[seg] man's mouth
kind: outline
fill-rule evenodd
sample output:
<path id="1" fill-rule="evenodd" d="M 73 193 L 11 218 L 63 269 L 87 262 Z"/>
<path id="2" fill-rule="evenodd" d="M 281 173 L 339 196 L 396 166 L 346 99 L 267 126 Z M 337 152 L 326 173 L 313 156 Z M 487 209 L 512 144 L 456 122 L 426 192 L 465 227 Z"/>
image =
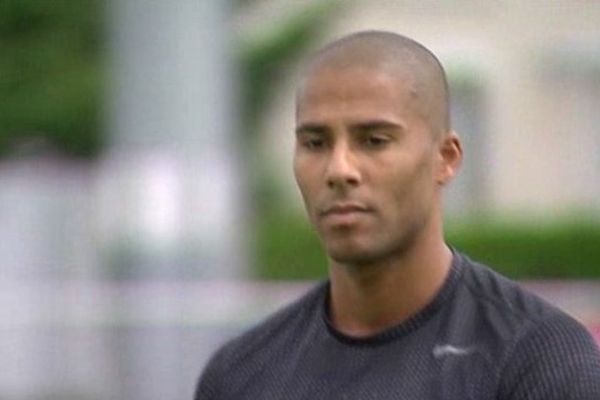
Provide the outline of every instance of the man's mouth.
<path id="1" fill-rule="evenodd" d="M 372 210 L 363 204 L 355 203 L 337 203 L 323 209 L 319 214 L 320 218 L 335 225 L 349 225 L 354 223 L 365 214 L 371 212 Z"/>
<path id="2" fill-rule="evenodd" d="M 368 208 L 362 205 L 353 203 L 338 203 L 324 209 L 321 213 L 322 216 L 325 216 L 335 214 L 342 214 L 340 215 L 354 213 L 367 212 Z"/>

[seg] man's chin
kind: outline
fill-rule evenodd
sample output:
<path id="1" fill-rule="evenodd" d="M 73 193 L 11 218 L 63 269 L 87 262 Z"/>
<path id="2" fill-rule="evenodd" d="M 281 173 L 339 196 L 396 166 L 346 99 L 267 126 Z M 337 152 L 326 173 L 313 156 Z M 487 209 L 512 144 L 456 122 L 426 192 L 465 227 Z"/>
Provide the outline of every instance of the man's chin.
<path id="1" fill-rule="evenodd" d="M 335 263 L 349 265 L 365 265 L 374 263 L 378 258 L 374 252 L 357 246 L 347 247 L 334 247 L 332 246 L 327 248 L 328 257 Z"/>

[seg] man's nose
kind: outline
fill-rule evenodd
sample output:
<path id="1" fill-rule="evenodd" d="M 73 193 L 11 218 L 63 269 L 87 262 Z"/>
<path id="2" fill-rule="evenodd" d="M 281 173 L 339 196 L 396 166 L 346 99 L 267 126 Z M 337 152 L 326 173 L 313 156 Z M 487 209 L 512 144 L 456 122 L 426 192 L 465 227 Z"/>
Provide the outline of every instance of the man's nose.
<path id="1" fill-rule="evenodd" d="M 333 147 L 331 152 L 329 162 L 327 166 L 326 178 L 327 186 L 331 188 L 343 188 L 357 186 L 360 182 L 360 174 L 356 157 L 347 144 L 340 144 Z"/>

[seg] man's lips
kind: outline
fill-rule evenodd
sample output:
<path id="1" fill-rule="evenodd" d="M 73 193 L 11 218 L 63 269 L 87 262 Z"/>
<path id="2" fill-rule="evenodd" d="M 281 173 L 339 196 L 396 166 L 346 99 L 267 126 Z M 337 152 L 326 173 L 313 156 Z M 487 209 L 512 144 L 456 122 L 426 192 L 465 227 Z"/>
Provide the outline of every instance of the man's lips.
<path id="1" fill-rule="evenodd" d="M 370 208 L 364 205 L 355 203 L 337 203 L 323 209 L 318 215 L 323 218 L 331 217 L 340 218 L 349 217 L 356 214 L 367 213 L 372 211 Z"/>

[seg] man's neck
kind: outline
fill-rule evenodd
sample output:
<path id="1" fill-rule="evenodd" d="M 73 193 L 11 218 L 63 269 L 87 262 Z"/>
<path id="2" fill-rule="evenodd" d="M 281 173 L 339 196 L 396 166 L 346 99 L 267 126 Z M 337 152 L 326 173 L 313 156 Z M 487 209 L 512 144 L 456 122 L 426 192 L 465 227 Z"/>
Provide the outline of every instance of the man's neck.
<path id="1" fill-rule="evenodd" d="M 450 268 L 452 257 L 452 253 L 440 237 L 439 243 L 430 243 L 424 246 L 415 246 L 401 255 L 369 265 L 353 266 L 344 265 L 332 262 L 330 266 L 331 292 L 330 315 L 334 326 L 342 332 L 354 337 L 367 337 L 403 322 L 421 310 L 431 302 L 442 286 Z"/>

